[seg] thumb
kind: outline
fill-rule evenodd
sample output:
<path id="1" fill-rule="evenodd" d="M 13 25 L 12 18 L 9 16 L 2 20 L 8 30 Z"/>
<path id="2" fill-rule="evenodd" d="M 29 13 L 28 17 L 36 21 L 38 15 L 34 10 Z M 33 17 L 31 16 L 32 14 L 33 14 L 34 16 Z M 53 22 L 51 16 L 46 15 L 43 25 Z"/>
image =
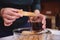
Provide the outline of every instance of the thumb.
<path id="1" fill-rule="evenodd" d="M 39 10 L 35 10 L 34 13 L 39 14 L 40 14 L 40 11 Z"/>
<path id="2" fill-rule="evenodd" d="M 44 24 L 42 27 L 45 31 L 46 27 Z"/>

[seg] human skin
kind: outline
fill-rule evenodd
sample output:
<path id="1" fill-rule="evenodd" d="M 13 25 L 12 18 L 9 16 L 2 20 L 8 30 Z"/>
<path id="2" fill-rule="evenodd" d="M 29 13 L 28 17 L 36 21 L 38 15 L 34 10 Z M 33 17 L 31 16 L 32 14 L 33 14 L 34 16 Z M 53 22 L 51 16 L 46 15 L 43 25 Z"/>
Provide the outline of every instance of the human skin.
<path id="1" fill-rule="evenodd" d="M 18 11 L 20 9 L 10 8 L 2 8 L 1 11 L 1 15 L 4 21 L 4 25 L 7 26 L 8 26 L 12 25 L 15 20 L 21 17 L 23 17 L 23 15 L 19 14 Z"/>
<path id="2" fill-rule="evenodd" d="M 4 25 L 7 26 L 8 26 L 12 25 L 15 20 L 21 17 L 22 17 L 24 16 L 17 12 L 21 9 L 9 8 L 2 8 L 1 11 L 1 15 L 4 21 Z M 33 19 L 39 20 L 37 18 L 39 17 L 40 20 L 42 20 L 42 24 L 43 24 L 42 28 L 45 29 L 46 27 L 46 19 L 45 21 L 46 17 L 42 14 L 41 14 L 39 10 L 34 10 L 34 13 L 39 16 L 34 17 L 30 17 L 31 20 L 30 21 Z"/>

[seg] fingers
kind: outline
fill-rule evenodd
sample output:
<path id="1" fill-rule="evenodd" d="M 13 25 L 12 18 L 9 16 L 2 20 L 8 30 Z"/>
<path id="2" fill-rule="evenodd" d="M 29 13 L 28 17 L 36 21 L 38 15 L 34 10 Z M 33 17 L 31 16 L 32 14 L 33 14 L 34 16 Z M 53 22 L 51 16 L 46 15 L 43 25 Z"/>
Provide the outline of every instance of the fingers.
<path id="1" fill-rule="evenodd" d="M 39 10 L 35 10 L 34 13 L 38 15 L 39 13 L 40 15 L 40 11 Z"/>
<path id="2" fill-rule="evenodd" d="M 4 20 L 4 25 L 7 26 L 11 25 L 15 20 L 21 17 L 22 17 L 24 16 L 17 12 L 20 11 L 18 9 L 10 8 L 4 8 L 1 10 L 1 14 Z"/>
<path id="3" fill-rule="evenodd" d="M 19 17 L 22 17 L 22 15 L 18 13 L 19 10 L 18 9 L 8 8 L 3 8 L 1 14 L 4 15 L 4 14 L 7 15 Z"/>
<path id="4" fill-rule="evenodd" d="M 5 18 L 9 20 L 12 20 L 18 18 L 16 16 L 4 15 L 4 19 Z"/>
<path id="5" fill-rule="evenodd" d="M 28 23 L 29 22 L 31 22 L 33 18 L 34 17 L 29 17 Z"/>
<path id="6" fill-rule="evenodd" d="M 5 13 L 5 15 L 15 16 L 17 17 L 21 17 L 23 16 L 18 13 L 14 13 L 16 12 L 9 11 L 9 13 Z"/>
<path id="7" fill-rule="evenodd" d="M 16 19 L 9 20 L 9 19 L 4 18 L 4 25 L 6 26 L 10 26 Z"/>
<path id="8" fill-rule="evenodd" d="M 30 17 L 29 21 L 32 22 L 41 22 L 43 20 L 38 16 L 34 17 Z"/>
<path id="9" fill-rule="evenodd" d="M 4 22 L 9 23 L 14 22 L 16 19 L 9 20 L 9 19 L 4 18 Z"/>
<path id="10" fill-rule="evenodd" d="M 23 17 L 23 15 L 19 13 L 18 14 L 19 9 L 11 9 L 12 13 L 11 11 L 11 15 L 19 17 Z M 22 9 L 19 10 L 22 11 Z M 14 14 L 13 15 L 13 13 L 14 13 Z"/>
<path id="11" fill-rule="evenodd" d="M 39 10 L 35 10 L 35 12 L 34 13 L 38 16 L 32 17 L 30 17 L 30 22 L 42 22 L 43 26 L 42 24 L 42 27 L 44 30 L 46 27 L 46 21 L 45 23 L 46 19 L 45 21 L 46 17 L 42 14 L 41 15 Z"/>
<path id="12" fill-rule="evenodd" d="M 42 25 L 42 28 L 45 29 L 46 29 L 46 25 Z"/>
<path id="13" fill-rule="evenodd" d="M 20 17 L 15 15 L 13 16 L 5 14 L 3 15 L 4 23 L 5 26 L 9 26 L 18 18 Z"/>
<path id="14" fill-rule="evenodd" d="M 13 24 L 14 23 L 8 23 L 4 22 L 4 26 L 9 26 Z"/>

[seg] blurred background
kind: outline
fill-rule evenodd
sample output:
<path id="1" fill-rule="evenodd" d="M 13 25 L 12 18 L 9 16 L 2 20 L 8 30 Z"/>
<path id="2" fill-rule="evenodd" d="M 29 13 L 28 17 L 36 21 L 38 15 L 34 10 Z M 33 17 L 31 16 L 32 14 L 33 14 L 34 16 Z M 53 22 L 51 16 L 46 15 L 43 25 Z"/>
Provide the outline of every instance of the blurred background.
<path id="1" fill-rule="evenodd" d="M 46 15 L 47 19 L 46 17 L 46 24 L 47 28 L 55 29 L 59 29 L 60 31 L 60 0 L 41 0 L 41 13 L 45 15 Z"/>

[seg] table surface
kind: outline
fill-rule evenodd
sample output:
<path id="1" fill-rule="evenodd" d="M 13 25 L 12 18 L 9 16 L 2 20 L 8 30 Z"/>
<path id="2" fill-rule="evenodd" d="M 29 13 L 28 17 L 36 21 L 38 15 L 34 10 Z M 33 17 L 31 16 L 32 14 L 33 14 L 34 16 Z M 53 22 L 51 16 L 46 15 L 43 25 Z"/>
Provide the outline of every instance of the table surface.
<path id="1" fill-rule="evenodd" d="M 14 35 L 10 36 L 8 36 L 6 37 L 0 38 L 0 40 L 15 40 Z M 60 35 L 60 31 L 56 30 L 54 30 L 48 29 L 53 33 L 51 34 Z M 55 36 L 54 39 L 55 40 L 60 40 L 60 36 Z M 56 38 L 57 39 L 55 39 L 55 38 Z"/>
<path id="2" fill-rule="evenodd" d="M 14 40 L 14 36 L 13 35 L 11 36 L 0 38 L 0 40 Z"/>

